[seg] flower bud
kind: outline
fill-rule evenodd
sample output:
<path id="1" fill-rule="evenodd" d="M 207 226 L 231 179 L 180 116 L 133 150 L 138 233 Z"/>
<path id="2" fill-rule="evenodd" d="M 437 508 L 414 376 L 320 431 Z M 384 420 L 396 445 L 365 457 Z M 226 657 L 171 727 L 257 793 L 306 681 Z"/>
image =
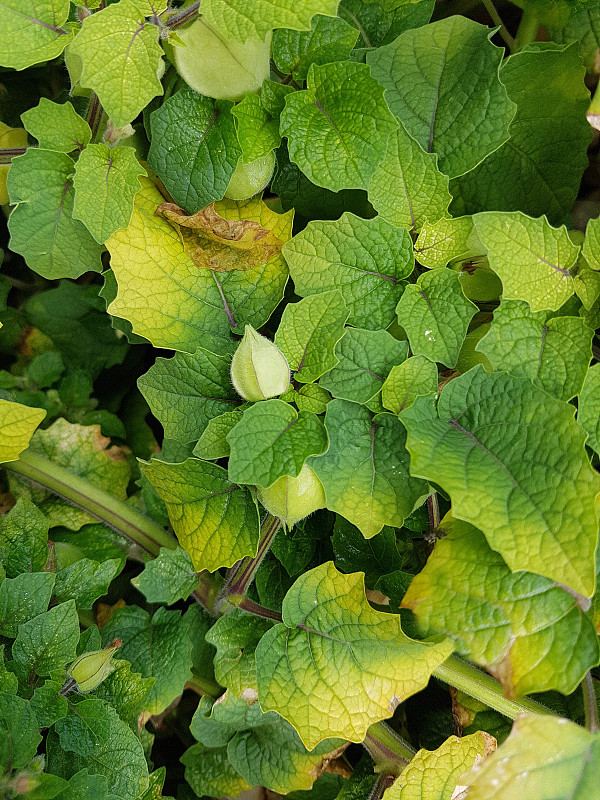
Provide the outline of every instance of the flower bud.
<path id="1" fill-rule="evenodd" d="M 69 676 L 76 681 L 78 690 L 85 693 L 95 689 L 107 678 L 114 668 L 111 661 L 117 649 L 123 644 L 121 639 L 117 638 L 102 650 L 92 651 L 84 654 L 74 661 L 68 669 Z"/>
<path id="2" fill-rule="evenodd" d="M 252 326 L 246 324 L 244 336 L 233 356 L 231 367 L 231 379 L 234 387 L 240 396 L 249 401 L 257 401 L 278 396 L 287 390 L 290 380 L 290 370 L 286 358 L 276 345 L 266 338 L 256 332 Z"/>
<path id="3" fill-rule="evenodd" d="M 323 486 L 313 470 L 305 463 L 297 477 L 285 476 L 280 478 L 268 488 L 258 487 L 258 498 L 269 513 L 280 518 L 287 527 L 292 527 L 295 523 L 304 518 L 318 509 L 325 507 L 326 503 Z"/>

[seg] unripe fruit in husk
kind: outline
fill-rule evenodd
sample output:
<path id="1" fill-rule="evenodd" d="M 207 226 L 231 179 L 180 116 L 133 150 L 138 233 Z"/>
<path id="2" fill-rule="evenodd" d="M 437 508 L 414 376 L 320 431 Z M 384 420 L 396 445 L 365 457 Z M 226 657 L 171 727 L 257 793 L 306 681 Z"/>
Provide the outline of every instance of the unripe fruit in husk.
<path id="1" fill-rule="evenodd" d="M 77 689 L 83 693 L 91 691 L 98 687 L 114 669 L 111 661 L 117 650 L 122 644 L 122 640 L 117 638 L 103 649 L 86 653 L 78 658 L 68 669 L 68 675 L 77 682 Z"/>
<path id="2" fill-rule="evenodd" d="M 168 45 L 165 49 L 169 58 L 174 64 L 179 74 L 192 89 L 206 96 L 218 99 L 240 100 L 246 93 L 258 91 L 270 73 L 270 55 L 271 33 L 263 40 L 251 38 L 242 43 L 234 39 L 228 39 L 210 26 L 200 17 L 187 27 L 177 31 L 177 37 L 183 44 Z"/>
<path id="3" fill-rule="evenodd" d="M 275 163 L 275 152 L 271 151 L 267 155 L 253 161 L 246 163 L 239 161 L 225 193 L 225 197 L 234 200 L 246 200 L 264 189 L 269 182 L 273 174 Z"/>
<path id="4" fill-rule="evenodd" d="M 290 381 L 290 370 L 286 358 L 276 345 L 265 337 L 257 333 L 252 326 L 246 324 L 244 336 L 232 358 L 231 369 L 231 380 L 238 394 L 246 400 L 253 401 L 258 401 L 282 395 L 287 389 Z"/>
<path id="5" fill-rule="evenodd" d="M 263 506 L 273 515 L 279 517 L 287 527 L 292 527 L 295 523 L 321 508 L 325 508 L 326 502 L 323 487 L 315 472 L 305 463 L 297 477 L 285 476 L 279 479 L 267 489 L 258 486 L 258 497 Z"/>

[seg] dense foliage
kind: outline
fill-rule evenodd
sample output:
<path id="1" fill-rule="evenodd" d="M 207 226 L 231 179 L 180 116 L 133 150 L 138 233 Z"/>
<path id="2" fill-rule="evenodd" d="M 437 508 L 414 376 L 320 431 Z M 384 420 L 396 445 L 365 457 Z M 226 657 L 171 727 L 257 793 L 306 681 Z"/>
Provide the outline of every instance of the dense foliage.
<path id="1" fill-rule="evenodd" d="M 592 123 L 600 128 L 600 0 L 201 0 L 4 0 L 0 4 L 0 197 L 8 224 L 0 293 L 0 798 L 130 800 L 235 796 L 256 786 L 300 800 L 514 800 L 597 800 L 600 766 L 597 560 L 600 433 L 600 203 Z"/>

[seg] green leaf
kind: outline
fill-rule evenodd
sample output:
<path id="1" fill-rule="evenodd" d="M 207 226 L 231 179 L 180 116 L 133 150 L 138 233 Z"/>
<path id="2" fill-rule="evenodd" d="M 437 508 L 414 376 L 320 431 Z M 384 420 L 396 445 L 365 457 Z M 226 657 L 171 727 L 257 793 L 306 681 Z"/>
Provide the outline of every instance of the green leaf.
<path id="1" fill-rule="evenodd" d="M 399 323 L 404 327 L 408 336 L 412 352 L 424 356 L 435 362 L 440 362 L 449 368 L 455 366 L 471 320 L 477 311 L 477 306 L 465 297 L 457 273 L 451 270 L 439 269 L 422 274 L 418 279 L 416 284 L 408 284 L 396 308 Z"/>
<path id="2" fill-rule="evenodd" d="M 600 767 L 600 733 L 591 733 L 567 719 L 548 716 L 520 716 L 515 722 L 510 737 L 470 778 L 469 800 L 502 800 L 518 793 L 519 800 L 539 800 L 543 797 L 569 798 L 573 800 L 593 800 L 597 790 L 596 776 Z"/>
<path id="3" fill-rule="evenodd" d="M 114 800 L 114 795 L 109 794 L 108 781 L 104 776 L 93 774 L 88 774 L 88 769 L 82 769 L 71 777 L 65 789 L 57 796 L 57 800 L 79 800 L 84 797 L 88 800 Z M 91 6 L 90 0 L 87 2 Z"/>
<path id="4" fill-rule="evenodd" d="M 283 246 L 283 253 L 288 263 L 296 292 L 303 297 L 335 289 L 341 293 L 350 314 L 348 322 L 353 325 L 373 330 L 387 327 L 394 318 L 394 310 L 404 288 L 403 279 L 410 275 L 414 267 L 412 244 L 408 231 L 394 226 L 380 218 L 365 220 L 346 212 L 336 221 L 314 221 Z"/>
<path id="5" fill-rule="evenodd" d="M 424 356 L 418 355 L 408 359 L 403 363 L 392 368 L 381 389 L 383 406 L 387 409 L 398 415 L 405 409 L 410 407 L 417 397 L 436 393 L 438 388 L 438 373 L 436 365 Z"/>
<path id="6" fill-rule="evenodd" d="M 91 131 L 88 124 L 75 110 L 70 101 L 60 105 L 42 97 L 38 105 L 28 110 L 21 115 L 22 122 L 27 131 L 38 140 L 39 148 L 59 152 L 70 153 L 75 150 L 82 150 L 89 142 L 91 138 Z"/>
<path id="7" fill-rule="evenodd" d="M 591 311 L 594 305 L 600 296 L 600 273 L 597 271 L 588 267 L 583 257 L 580 257 L 577 265 L 575 274 L 573 275 L 574 285 L 576 295 L 580 298 L 585 309 Z"/>
<path id="8" fill-rule="evenodd" d="M 172 605 L 180 599 L 185 600 L 198 585 L 198 577 L 191 559 L 187 552 L 180 547 L 173 550 L 166 548 L 161 548 L 159 556 L 146 563 L 143 571 L 136 577 L 132 579 L 132 584 L 145 595 L 148 602 L 166 605 Z"/>
<path id="9" fill-rule="evenodd" d="M 94 485 L 108 492 L 120 500 L 126 500 L 131 470 L 125 451 L 116 445 L 110 445 L 110 440 L 100 434 L 100 426 L 84 426 L 70 423 L 60 417 L 48 429 L 37 431 L 31 442 L 31 450 L 58 464 L 78 476 L 84 478 Z M 84 510 L 75 508 L 67 501 L 57 497 L 48 490 L 34 490 L 34 496 L 51 525 L 63 525 L 76 531 L 86 524 L 97 521 Z M 11 483 L 19 484 L 11 477 Z"/>
<path id="10" fill-rule="evenodd" d="M 588 369 L 592 354 L 591 346 L 593 333 L 579 317 L 560 316 L 551 318 L 548 312 L 533 313 L 525 301 L 503 300 L 499 308 L 495 310 L 490 329 L 476 348 L 486 355 L 495 370 L 508 372 L 513 375 L 526 377 L 549 393 L 566 402 L 580 393 Z"/>
<path id="11" fill-rule="evenodd" d="M 142 466 L 142 470 L 166 503 L 170 519 L 181 546 L 189 553 L 197 571 L 204 569 L 213 571 L 223 566 L 231 567 L 238 559 L 255 554 L 259 535 L 258 509 L 248 489 L 237 486 L 229 481 L 226 470 L 213 464 L 191 458 L 181 464 L 169 464 L 156 460 Z"/>
<path id="12" fill-rule="evenodd" d="M 587 149 L 592 135 L 586 119 L 586 111 L 589 104 L 589 92 L 584 83 L 584 69 L 575 46 L 563 50 L 550 49 L 521 51 L 505 61 L 500 73 L 511 100 L 517 104 L 517 112 L 509 128 L 510 140 L 471 172 L 451 184 L 451 192 L 455 199 L 452 208 L 453 215 L 489 210 L 508 211 L 521 211 L 535 217 L 545 214 L 554 225 L 563 222 L 578 193 L 581 176 L 587 165 Z"/>
<path id="13" fill-rule="evenodd" d="M 242 159 L 246 163 L 268 155 L 271 151 L 279 146 L 281 139 L 279 132 L 278 120 L 272 118 L 268 111 L 264 108 L 258 95 L 251 93 L 246 94 L 242 101 L 234 106 L 231 110 L 236 122 L 238 140 L 242 153 Z"/>
<path id="14" fill-rule="evenodd" d="M 11 214 L 9 224 L 11 249 L 24 257 L 30 267 L 49 280 L 60 278 L 76 278 L 88 271 L 100 272 L 102 268 L 100 257 L 103 248 L 94 240 L 82 223 L 72 217 L 74 199 L 73 178 L 75 164 L 68 155 L 30 147 L 25 154 L 13 160 L 7 181 L 11 203 L 16 205 Z"/>
<path id="15" fill-rule="evenodd" d="M 502 555 L 510 569 L 530 571 L 567 585 L 582 595 L 592 596 L 595 583 L 594 555 L 597 537 L 597 517 L 593 504 L 600 482 L 590 465 L 583 446 L 585 435 L 575 422 L 573 406 L 534 390 L 530 381 L 503 373 L 488 374 L 479 366 L 445 385 L 436 410 L 431 398 L 420 398 L 401 416 L 408 433 L 407 448 L 411 455 L 411 472 L 438 483 L 451 497 L 454 516 L 472 523 L 483 531 L 491 547 Z"/>
<path id="16" fill-rule="evenodd" d="M 54 574 L 41 572 L 30 574 L 26 573 L 19 575 L 12 579 L 7 578 L 0 583 L 0 636 L 16 638 L 19 625 L 46 611 L 51 599 L 54 582 Z"/>
<path id="17" fill-rule="evenodd" d="M 530 306 L 532 312 L 544 310 L 558 310 L 573 294 L 573 280 L 569 270 L 575 263 L 579 249 L 571 242 L 565 227 L 552 228 L 545 217 L 534 219 L 519 212 L 486 212 L 474 216 L 476 231 L 488 254 L 490 265 L 503 282 L 503 300 L 525 300 Z"/>
<path id="18" fill-rule="evenodd" d="M 71 40 L 73 33 L 65 24 L 68 18 L 70 6 L 69 0 L 4 0 L 2 5 L 3 17 L 3 30 L 0 45 L 0 65 L 18 70 L 22 70 L 34 64 L 53 59 L 60 55 Z"/>
<path id="19" fill-rule="evenodd" d="M 368 52 L 367 48 L 376 47 L 392 42 L 399 35 L 406 30 L 427 24 L 431 18 L 434 8 L 435 0 L 419 0 L 401 6 L 389 11 L 384 10 L 386 2 L 369 3 L 362 0 L 341 0 L 338 14 L 359 29 L 360 38 L 353 54 L 362 55 L 360 48 L 364 48 L 364 52 Z"/>
<path id="20" fill-rule="evenodd" d="M 42 686 L 38 686 L 34 691 L 30 703 L 38 724 L 39 728 L 48 728 L 55 724 L 56 721 L 65 717 L 68 712 L 68 699 L 60 694 L 63 685 L 60 681 L 46 680 Z"/>
<path id="21" fill-rule="evenodd" d="M 582 428 L 588 435 L 586 444 L 593 449 L 596 453 L 600 453 L 600 364 L 594 364 L 588 371 L 579 397 L 578 404 L 577 421 Z"/>
<path id="22" fill-rule="evenodd" d="M 206 641 L 213 645 L 217 651 L 214 659 L 215 675 L 220 684 L 227 687 L 230 694 L 237 696 L 245 696 L 246 690 L 258 691 L 257 683 L 255 650 L 262 637 L 272 626 L 271 621 L 251 615 L 235 607 L 230 613 L 218 619 L 206 635 Z"/>
<path id="23" fill-rule="evenodd" d="M 225 100 L 216 101 L 195 92 L 188 86 L 184 86 L 151 115 L 151 144 L 148 156 L 148 164 L 159 176 L 176 203 L 191 214 L 196 212 L 223 197 L 241 154 L 231 113 L 232 102 Z"/>
<path id="24" fill-rule="evenodd" d="M 115 792 L 123 800 L 137 800 L 139 794 L 145 791 L 148 784 L 148 769 L 141 743 L 129 726 L 120 719 L 116 711 L 106 702 L 96 699 L 89 699 L 78 703 L 65 719 L 57 721 L 55 728 L 59 736 L 62 748 L 81 757 L 93 772 L 108 779 L 111 791 Z"/>
<path id="25" fill-rule="evenodd" d="M 499 78 L 499 68 L 503 51 L 489 42 L 490 29 L 462 16 L 452 16 L 432 24 L 404 32 L 392 43 L 370 53 L 367 58 L 374 77 L 386 90 L 386 100 L 393 113 L 425 151 L 437 153 L 440 171 L 452 178 L 467 172 L 509 139 L 508 127 L 515 114 L 516 109 Z M 456 92 L 458 86 L 468 86 L 470 91 Z"/>
<path id="26" fill-rule="evenodd" d="M 573 692 L 588 670 L 600 660 L 597 635 L 591 620 L 579 607 L 575 598 L 547 578 L 524 572 L 511 572 L 500 555 L 490 548 L 481 532 L 466 522 L 445 518 L 440 527 L 446 537 L 439 540 L 425 567 L 413 580 L 402 603 L 415 613 L 422 629 L 427 633 L 442 633 L 453 640 L 457 651 L 484 667 L 500 680 L 508 697 L 555 689 L 565 694 Z"/>
<path id="27" fill-rule="evenodd" d="M 419 263 L 428 268 L 442 268 L 448 265 L 452 261 L 469 256 L 481 256 L 485 254 L 485 249 L 477 237 L 472 216 L 452 218 L 443 218 L 434 223 L 425 222 L 415 245 L 415 255 Z"/>
<path id="28" fill-rule="evenodd" d="M 136 195 L 134 213 L 129 228 L 118 232 L 107 242 L 113 270 L 118 283 L 118 294 L 109 307 L 109 313 L 131 321 L 135 333 L 146 336 L 155 346 L 193 353 L 200 347 L 219 353 L 228 352 L 231 344 L 230 332 L 242 333 L 246 323 L 257 329 L 264 325 L 282 298 L 288 273 L 280 254 L 263 266 L 244 271 L 235 270 L 217 275 L 213 270 L 197 268 L 186 251 L 179 232 L 163 217 L 155 216 L 156 207 L 163 202 L 163 197 L 149 180 L 142 179 L 143 189 Z M 250 219 L 271 230 L 284 242 L 291 237 L 291 214 L 279 215 L 269 210 L 259 198 L 244 203 L 226 202 L 216 205 L 216 210 L 227 219 Z"/>
<path id="29" fill-rule="evenodd" d="M 116 659 L 112 661 L 114 669 L 89 696 L 108 702 L 115 710 L 123 721 L 130 725 L 137 725 L 139 716 L 147 706 L 146 701 L 155 683 L 155 677 L 145 678 L 132 670 L 131 664 L 127 661 Z"/>
<path id="30" fill-rule="evenodd" d="M 258 703 L 249 704 L 244 700 L 227 694 L 211 707 L 210 701 L 201 703 L 192 720 L 190 728 L 194 736 L 207 747 L 221 747 L 226 745 L 229 762 L 251 785 L 260 785 L 272 791 L 288 793 L 294 791 L 310 789 L 323 766 L 337 755 L 335 749 L 346 743 L 342 739 L 325 740 L 311 752 L 307 751 L 294 728 L 278 714 L 274 712 L 263 713 Z"/>
<path id="31" fill-rule="evenodd" d="M 34 712 L 29 703 L 17 696 L 0 693 L 0 768 L 2 772 L 23 769 L 36 754 L 38 746 L 42 739 Z"/>
<path id="32" fill-rule="evenodd" d="M 82 221 L 97 242 L 102 244 L 119 229 L 128 227 L 133 211 L 133 200 L 140 187 L 137 177 L 147 174 L 137 159 L 133 148 L 125 146 L 109 148 L 106 144 L 93 144 L 87 146 L 80 156 L 75 166 L 75 175 L 73 181 L 75 196 L 73 211 L 74 218 Z"/>
<path id="33" fill-rule="evenodd" d="M 192 355 L 178 353 L 171 359 L 158 358 L 148 372 L 138 380 L 138 386 L 154 414 L 164 427 L 165 436 L 176 439 L 183 443 L 196 441 L 212 418 L 232 409 L 239 398 L 232 385 L 229 373 L 230 359 L 200 348 Z"/>
<path id="34" fill-rule="evenodd" d="M 365 585 L 373 588 L 381 576 L 402 568 L 402 560 L 396 542 L 396 533 L 393 528 L 386 526 L 380 532 L 370 539 L 366 539 L 358 529 L 341 516 L 337 516 L 334 526 L 332 544 L 335 555 L 335 565 L 343 573 L 364 572 Z"/>
<path id="35" fill-rule="evenodd" d="M 267 488 L 284 475 L 297 477 L 307 457 L 324 453 L 328 446 L 327 434 L 321 421 L 316 415 L 309 412 L 296 412 L 289 404 L 277 399 L 256 403 L 245 411 L 241 419 L 227 436 L 230 449 L 228 468 L 229 479 L 236 483 L 257 485 Z"/>
<path id="36" fill-rule="evenodd" d="M 291 29 L 282 29 L 274 31 L 272 50 L 274 62 L 280 71 L 293 76 L 296 82 L 305 80 L 311 64 L 324 64 L 348 59 L 357 41 L 359 32 L 341 18 L 318 15 L 313 18 L 310 31 L 299 31 Z"/>
<path id="37" fill-rule="evenodd" d="M 34 671 L 41 676 L 49 675 L 53 670 L 62 668 L 75 658 L 77 643 L 79 639 L 79 622 L 74 601 L 70 600 L 52 608 L 20 625 L 17 637 L 13 645 L 12 655 L 22 674 L 27 676 Z"/>
<path id="38" fill-rule="evenodd" d="M 324 414 L 327 404 L 331 400 L 331 395 L 323 388 L 316 384 L 305 384 L 295 388 L 291 387 L 279 398 L 291 403 L 295 403 L 299 411 L 306 411 L 318 414 Z"/>
<path id="39" fill-rule="evenodd" d="M 355 741 L 363 741 L 369 724 L 391 716 L 399 703 L 425 686 L 432 672 L 452 652 L 449 643 L 430 644 L 411 640 L 402 632 L 399 616 L 373 611 L 366 599 L 362 574 L 343 576 L 329 561 L 298 578 L 283 602 L 283 623 L 277 624 L 263 636 L 256 653 L 260 704 L 263 711 L 276 710 L 295 727 L 307 748 L 312 748 L 328 736 L 340 736 Z M 348 695 L 348 686 L 352 686 L 352 699 Z"/>
<path id="40" fill-rule="evenodd" d="M 408 344 L 404 341 L 398 341 L 389 332 L 382 330 L 374 331 L 355 328 L 347 328 L 341 340 L 336 344 L 335 354 L 340 362 L 321 378 L 320 385 L 329 390 L 334 397 L 360 403 L 366 403 L 379 393 L 391 369 L 405 360 L 408 354 Z"/>
<path id="41" fill-rule="evenodd" d="M 235 797 L 252 788 L 248 783 L 234 768 L 229 761 L 226 747 L 212 749 L 200 744 L 196 744 L 186 750 L 180 760 L 185 766 L 185 778 L 197 796 L 211 795 Z"/>
<path id="42" fill-rule="evenodd" d="M 78 609 L 91 610 L 96 600 L 107 593 L 110 583 L 120 571 L 122 567 L 120 559 L 110 559 L 100 562 L 84 558 L 57 572 L 54 593 L 56 599 L 62 602 L 71 599 L 76 601 Z"/>
<path id="43" fill-rule="evenodd" d="M 120 637 L 123 643 L 118 655 L 131 663 L 131 669 L 145 678 L 155 678 L 156 681 L 144 703 L 144 708 L 151 714 L 160 714 L 177 697 L 183 692 L 184 685 L 191 676 L 191 642 L 187 634 L 187 626 L 183 623 L 180 611 L 169 611 L 162 607 L 157 610 L 151 620 L 149 613 L 135 605 L 115 610 L 111 618 L 101 629 L 103 646 Z"/>
<path id="44" fill-rule="evenodd" d="M 562 26 L 548 25 L 548 30 L 551 41 L 561 44 L 570 44 L 577 41 L 579 47 L 579 53 L 589 74 L 595 73 L 594 65 L 597 51 L 600 47 L 600 9 L 594 3 L 590 3 L 586 6 L 573 8 L 569 17 Z"/>
<path id="45" fill-rule="evenodd" d="M 81 59 L 82 69 L 79 85 L 95 92 L 109 117 L 118 128 L 131 122 L 154 97 L 163 93 L 160 79 L 164 70 L 163 51 L 159 43 L 159 30 L 157 26 L 145 21 L 144 14 L 149 13 L 149 9 L 141 10 L 135 0 L 121 0 L 116 4 L 112 4 L 85 19 L 81 29 L 70 47 L 71 53 Z"/>
<path id="46" fill-rule="evenodd" d="M 240 421 L 243 412 L 237 410 L 222 414 L 208 421 L 207 425 L 193 450 L 193 454 L 199 458 L 207 460 L 216 460 L 220 458 L 228 457 L 230 452 L 230 447 L 226 437 L 233 428 Z"/>
<path id="47" fill-rule="evenodd" d="M 396 123 L 385 102 L 382 87 L 375 81 L 366 65 L 344 61 L 310 67 L 307 78 L 307 89 L 287 95 L 285 108 L 281 115 L 280 131 L 288 140 L 290 160 L 297 164 L 313 183 L 333 191 L 344 189 L 366 189 L 372 175 L 385 154 L 387 139 L 396 127 Z"/>
<path id="48" fill-rule="evenodd" d="M 395 415 L 385 413 L 374 416 L 363 406 L 343 400 L 332 400 L 327 407 L 325 425 L 330 438 L 330 448 L 324 456 L 309 459 L 309 464 L 315 471 L 324 488 L 328 509 L 340 514 L 358 527 L 367 539 L 380 531 L 384 525 L 402 526 L 404 520 L 428 495 L 427 485 L 422 481 L 411 477 L 409 473 L 409 455 L 405 448 L 405 430 Z"/>
<path id="49" fill-rule="evenodd" d="M 19 498 L 15 506 L 6 514 L 0 517 L 0 561 L 4 566 L 9 577 L 13 577 L 26 572 L 39 572 L 44 568 L 48 559 L 48 548 L 47 544 L 49 524 L 45 516 L 32 502 L 25 498 Z"/>
<path id="50" fill-rule="evenodd" d="M 593 219 L 588 222 L 586 229 L 585 236 L 582 250 L 582 254 L 590 268 L 594 270 L 600 270 L 600 219 Z"/>
<path id="51" fill-rule="evenodd" d="M 305 298 L 297 303 L 286 305 L 274 341 L 284 354 L 294 374 L 295 380 L 304 383 L 311 383 L 337 364 L 338 360 L 334 354 L 335 345 L 343 335 L 344 324 L 348 316 L 348 311 L 340 292 L 333 290 Z"/>
<path id="52" fill-rule="evenodd" d="M 47 414 L 44 409 L 34 408 L 5 400 L 0 398 L 0 463 L 17 460 L 22 451 L 26 449 L 35 430 Z"/>
<path id="53" fill-rule="evenodd" d="M 401 123 L 395 133 L 389 137 L 386 155 L 371 178 L 368 189 L 369 200 L 379 215 L 394 225 L 415 231 L 419 231 L 427 219 L 433 222 L 446 215 L 452 198 L 448 188 L 448 178 L 439 171 L 437 164 L 438 159 L 434 153 L 426 152 L 416 140 L 409 134 Z"/>
<path id="54" fill-rule="evenodd" d="M 451 800 L 463 775 L 495 749 L 495 739 L 485 732 L 479 732 L 460 738 L 451 735 L 436 751 L 419 750 L 391 787 L 385 793 L 385 800 Z"/>
<path id="55" fill-rule="evenodd" d="M 309 30 L 312 17 L 317 13 L 335 17 L 339 0 L 304 0 L 301 5 L 293 0 L 256 0 L 250 5 L 244 0 L 206 0 L 202 8 L 202 13 L 209 22 L 230 36 L 243 42 L 252 37 L 264 38 L 269 31 L 275 28 L 291 28 L 295 30 Z"/>

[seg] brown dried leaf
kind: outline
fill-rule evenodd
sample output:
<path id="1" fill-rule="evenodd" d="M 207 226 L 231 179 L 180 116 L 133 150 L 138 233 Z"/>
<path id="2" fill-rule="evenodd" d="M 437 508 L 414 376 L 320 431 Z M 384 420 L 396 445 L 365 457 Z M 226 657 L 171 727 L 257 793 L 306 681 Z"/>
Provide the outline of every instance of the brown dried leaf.
<path id="1" fill-rule="evenodd" d="M 283 243 L 273 232 L 261 226 L 258 222 L 247 220 L 229 220 L 222 217 L 215 209 L 214 203 L 192 215 L 188 215 L 184 210 L 172 203 L 161 203 L 156 210 L 156 215 L 163 215 L 179 233 L 187 253 L 196 266 L 221 272 L 235 270 L 245 270 L 266 264 L 281 251 Z"/>

